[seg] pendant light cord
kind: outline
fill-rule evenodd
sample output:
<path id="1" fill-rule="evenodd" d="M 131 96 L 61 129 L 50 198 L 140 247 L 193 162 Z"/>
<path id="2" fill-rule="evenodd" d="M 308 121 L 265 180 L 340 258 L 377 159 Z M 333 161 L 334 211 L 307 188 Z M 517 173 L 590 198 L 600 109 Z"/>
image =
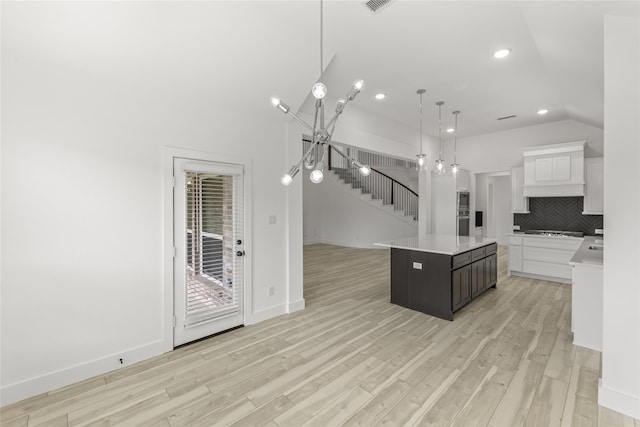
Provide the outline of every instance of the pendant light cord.
<path id="1" fill-rule="evenodd" d="M 457 137 L 458 121 L 458 117 L 459 111 L 455 111 L 454 113 L 455 117 L 454 132 L 454 164 L 458 163 L 457 162 Z"/>
<path id="2" fill-rule="evenodd" d="M 440 101 L 437 103 L 439 110 L 439 118 L 438 116 L 439 124 L 439 159 L 441 162 L 442 158 L 442 136 L 441 117 L 441 107 L 444 102 Z"/>
<path id="3" fill-rule="evenodd" d="M 420 100 L 420 155 L 424 154 L 423 153 L 423 109 L 422 98 L 422 94 L 419 90 Z"/>
<path id="4" fill-rule="evenodd" d="M 320 75 L 322 75 L 323 71 L 323 0 L 320 0 Z"/>

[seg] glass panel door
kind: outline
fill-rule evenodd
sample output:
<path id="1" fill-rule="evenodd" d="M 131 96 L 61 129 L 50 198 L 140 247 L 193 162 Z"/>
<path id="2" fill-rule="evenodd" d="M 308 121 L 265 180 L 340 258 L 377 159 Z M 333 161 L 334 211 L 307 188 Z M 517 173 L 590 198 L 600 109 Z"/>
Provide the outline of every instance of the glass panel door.
<path id="1" fill-rule="evenodd" d="M 176 250 L 174 266 L 174 309 L 176 317 L 174 332 L 174 346 L 198 339 L 243 323 L 242 303 L 243 269 L 242 231 L 243 217 L 242 169 L 240 165 L 219 164 L 208 162 L 196 162 L 185 159 L 175 159 L 174 164 L 174 235 Z"/>

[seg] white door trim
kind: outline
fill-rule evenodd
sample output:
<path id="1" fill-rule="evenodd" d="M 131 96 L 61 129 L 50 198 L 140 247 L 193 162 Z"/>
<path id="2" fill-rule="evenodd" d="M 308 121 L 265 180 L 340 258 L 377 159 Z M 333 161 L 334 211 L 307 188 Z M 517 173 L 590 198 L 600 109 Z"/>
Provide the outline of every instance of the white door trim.
<path id="1" fill-rule="evenodd" d="M 252 229 L 252 160 L 248 158 L 226 154 L 205 152 L 174 147 L 163 147 L 163 245 L 162 249 L 163 269 L 163 350 L 167 352 L 174 349 L 174 318 L 174 286 L 173 282 L 174 234 L 173 168 L 174 158 L 180 158 L 191 159 L 195 161 L 206 161 L 220 163 L 238 164 L 244 166 L 244 231 L 244 248 L 245 252 L 244 267 L 244 310 L 245 324 L 248 324 L 247 319 L 251 317 L 252 311 Z"/>

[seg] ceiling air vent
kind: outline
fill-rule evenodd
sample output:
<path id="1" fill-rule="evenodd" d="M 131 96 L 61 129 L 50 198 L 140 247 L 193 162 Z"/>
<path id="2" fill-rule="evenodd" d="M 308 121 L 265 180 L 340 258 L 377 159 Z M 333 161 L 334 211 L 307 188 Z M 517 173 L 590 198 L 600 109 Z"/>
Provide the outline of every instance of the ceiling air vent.
<path id="1" fill-rule="evenodd" d="M 508 115 L 510 116 L 505 116 L 497 118 L 497 120 L 502 120 L 514 118 L 517 116 L 515 115 Z"/>
<path id="2" fill-rule="evenodd" d="M 369 0 L 364 3 L 364 4 L 371 12 L 376 13 L 380 11 L 380 9 L 389 4 L 395 1 L 396 0 Z"/>

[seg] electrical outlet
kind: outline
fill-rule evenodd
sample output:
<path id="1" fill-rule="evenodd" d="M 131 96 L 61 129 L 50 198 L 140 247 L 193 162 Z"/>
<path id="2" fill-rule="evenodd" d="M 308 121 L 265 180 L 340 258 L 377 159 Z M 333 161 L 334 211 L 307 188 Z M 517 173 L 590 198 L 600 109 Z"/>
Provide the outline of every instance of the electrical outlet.
<path id="1" fill-rule="evenodd" d="M 276 224 L 277 220 L 276 215 L 269 215 L 268 218 L 268 224 Z"/>
<path id="2" fill-rule="evenodd" d="M 275 292 L 273 286 L 270 286 L 268 289 L 268 296 L 273 296 Z"/>

